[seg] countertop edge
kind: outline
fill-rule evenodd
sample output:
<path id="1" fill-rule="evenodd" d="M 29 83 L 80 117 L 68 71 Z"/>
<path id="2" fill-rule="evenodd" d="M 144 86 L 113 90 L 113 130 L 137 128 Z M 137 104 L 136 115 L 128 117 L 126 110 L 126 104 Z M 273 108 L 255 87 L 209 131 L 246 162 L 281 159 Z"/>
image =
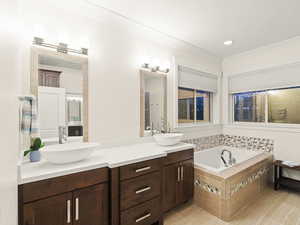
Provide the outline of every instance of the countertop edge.
<path id="1" fill-rule="evenodd" d="M 117 163 L 114 164 L 112 163 L 107 166 L 112 169 L 113 168 L 115 168 L 128 165 L 131 164 L 132 164 L 144 161 L 155 159 L 163 157 L 166 157 L 167 155 L 167 153 L 163 153 L 159 154 L 151 156 L 143 157 L 136 159 L 131 160 L 121 163 Z"/>
<path id="2" fill-rule="evenodd" d="M 19 178 L 18 181 L 18 185 L 40 181 L 58 177 L 82 172 L 90 170 L 103 168 L 108 167 L 108 163 L 101 163 L 103 164 L 98 164 L 94 165 L 79 167 L 77 168 L 67 169 L 60 172 L 54 172 L 52 173 L 44 174 L 30 178 L 22 178 L 24 179 Z"/>
<path id="3" fill-rule="evenodd" d="M 18 185 L 21 185 L 34 182 L 45 180 L 53 178 L 72 174 L 86 171 L 96 169 L 104 168 L 106 167 L 111 169 L 136 163 L 140 162 L 154 159 L 158 158 L 165 157 L 169 154 L 176 152 L 182 151 L 195 148 L 195 144 L 183 143 L 185 145 L 181 146 L 171 146 L 164 148 L 166 149 L 161 149 L 156 153 L 143 156 L 132 159 L 126 160 L 126 158 L 123 162 L 119 162 L 115 163 L 108 160 L 104 162 L 87 165 L 78 166 L 74 168 L 69 168 L 58 171 L 51 172 L 51 171 L 36 175 L 31 176 L 27 176 L 23 178 L 21 177 L 22 165 L 18 165 Z"/>

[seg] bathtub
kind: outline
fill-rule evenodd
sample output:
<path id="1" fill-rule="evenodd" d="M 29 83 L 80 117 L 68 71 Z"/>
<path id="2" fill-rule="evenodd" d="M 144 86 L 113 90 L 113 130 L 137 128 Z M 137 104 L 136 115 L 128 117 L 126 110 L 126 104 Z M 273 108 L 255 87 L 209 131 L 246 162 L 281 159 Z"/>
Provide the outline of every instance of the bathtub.
<path id="1" fill-rule="evenodd" d="M 261 154 L 263 153 L 259 152 L 258 152 L 242 150 L 234 148 L 220 146 L 215 148 L 196 152 L 194 154 L 194 164 L 196 168 L 203 168 L 210 171 L 217 172 L 221 172 L 230 168 L 236 165 L 238 165 L 244 162 Z M 234 165 L 226 167 L 221 159 L 221 153 L 224 149 L 229 151 L 232 153 L 232 157 L 236 159 L 236 163 Z M 224 153 L 224 159 L 227 160 L 228 158 L 228 153 Z"/>
<path id="2" fill-rule="evenodd" d="M 239 149 L 222 146 L 211 149 L 200 151 L 194 153 L 194 176 L 195 180 L 194 193 L 194 202 L 203 209 L 225 221 L 231 221 L 240 210 L 252 202 L 258 199 L 263 192 L 270 185 L 268 181 L 271 176 L 271 170 L 273 158 L 272 154 L 260 151 L 261 152 L 250 151 L 243 149 Z M 231 151 L 233 156 L 236 160 L 236 164 L 232 166 L 226 167 L 221 159 L 221 152 L 225 149 Z M 226 152 L 224 155 L 225 160 L 229 158 Z"/>

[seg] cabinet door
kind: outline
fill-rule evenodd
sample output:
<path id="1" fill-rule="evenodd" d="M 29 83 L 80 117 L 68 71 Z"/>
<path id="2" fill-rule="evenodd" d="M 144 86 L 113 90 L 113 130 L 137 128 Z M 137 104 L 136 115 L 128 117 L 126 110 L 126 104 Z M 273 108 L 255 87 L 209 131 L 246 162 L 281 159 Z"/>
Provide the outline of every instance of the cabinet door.
<path id="1" fill-rule="evenodd" d="M 181 162 L 181 174 L 180 195 L 180 204 L 189 200 L 193 197 L 194 189 L 194 168 L 193 159 L 189 160 L 188 160 Z"/>
<path id="2" fill-rule="evenodd" d="M 163 206 L 164 212 L 165 212 L 175 207 L 178 203 L 178 191 L 179 193 L 178 185 L 180 181 L 179 170 L 179 164 L 175 163 L 164 167 L 163 172 Z"/>
<path id="3" fill-rule="evenodd" d="M 72 225 L 72 193 L 67 193 L 65 194 L 59 195 L 45 199 L 29 203 L 24 204 L 24 210 L 23 225 Z"/>
<path id="4" fill-rule="evenodd" d="M 108 213 L 109 208 L 108 197 L 108 183 L 103 183 L 105 184 L 100 184 L 79 190 L 73 192 L 74 220 L 73 225 L 108 225 Z"/>

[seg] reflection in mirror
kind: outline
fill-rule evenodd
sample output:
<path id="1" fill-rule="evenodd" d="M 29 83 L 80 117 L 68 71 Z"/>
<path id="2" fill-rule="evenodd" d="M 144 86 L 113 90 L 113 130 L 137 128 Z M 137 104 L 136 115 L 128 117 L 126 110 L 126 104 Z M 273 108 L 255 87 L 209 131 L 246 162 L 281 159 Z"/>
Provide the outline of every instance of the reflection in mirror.
<path id="1" fill-rule="evenodd" d="M 85 92 L 87 91 L 85 87 L 87 72 L 87 67 L 83 60 L 77 60 L 78 57 L 65 55 L 61 55 L 58 53 L 51 53 L 39 52 L 37 55 L 37 61 L 34 73 L 37 77 L 36 84 L 38 85 L 36 92 L 38 99 L 38 111 L 40 134 L 41 137 L 46 144 L 53 144 L 71 142 L 83 142 L 85 133 L 84 130 L 87 129 L 84 125 L 86 121 L 84 117 L 86 116 Z"/>
<path id="2" fill-rule="evenodd" d="M 167 131 L 168 127 L 167 118 L 167 106 L 166 83 L 166 74 L 156 73 L 142 70 L 140 75 L 141 79 L 141 105 L 140 114 L 141 118 L 140 131 L 140 136 L 149 136 L 159 132 L 163 132 Z"/>

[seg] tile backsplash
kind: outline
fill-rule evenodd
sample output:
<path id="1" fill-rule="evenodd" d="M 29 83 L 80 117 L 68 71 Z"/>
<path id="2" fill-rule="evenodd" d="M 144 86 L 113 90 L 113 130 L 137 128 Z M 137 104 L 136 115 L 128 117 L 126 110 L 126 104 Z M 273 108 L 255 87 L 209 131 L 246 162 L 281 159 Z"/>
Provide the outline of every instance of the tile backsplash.
<path id="1" fill-rule="evenodd" d="M 196 145 L 195 151 L 199 151 L 215 147 L 222 145 L 221 141 L 222 141 L 221 135 L 214 135 L 212 136 L 208 136 L 196 138 L 188 139 L 184 140 L 184 142 L 194 144 Z"/>
<path id="2" fill-rule="evenodd" d="M 240 148 L 249 150 L 256 151 L 273 152 L 274 146 L 274 140 L 265 138 L 253 137 L 242 136 L 230 135 L 222 135 L 222 141 L 223 145 L 231 147 Z"/>
<path id="3" fill-rule="evenodd" d="M 238 148 L 256 151 L 273 152 L 274 146 L 274 140 L 265 138 L 254 137 L 242 136 L 222 134 L 218 134 L 220 135 L 215 135 L 196 138 L 188 139 L 184 140 L 184 142 L 189 143 L 195 144 L 196 146 L 195 151 L 199 151 L 219 146 L 223 145 L 225 146 Z"/>

